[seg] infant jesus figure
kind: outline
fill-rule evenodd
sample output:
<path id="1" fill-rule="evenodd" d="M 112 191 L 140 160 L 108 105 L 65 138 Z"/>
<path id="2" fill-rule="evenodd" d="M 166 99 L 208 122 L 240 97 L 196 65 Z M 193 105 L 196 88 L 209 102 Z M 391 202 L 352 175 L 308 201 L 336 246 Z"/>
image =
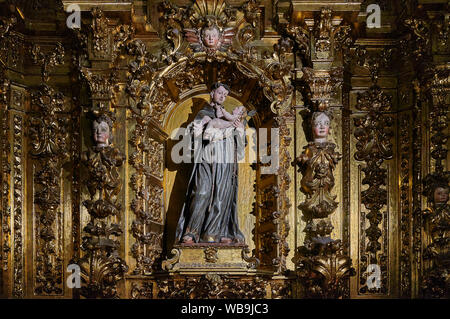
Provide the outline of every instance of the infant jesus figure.
<path id="1" fill-rule="evenodd" d="M 231 136 L 233 133 L 234 127 L 242 131 L 244 130 L 244 120 L 247 115 L 247 109 L 243 106 L 238 106 L 233 110 L 231 114 L 223 108 L 217 109 L 216 114 L 217 118 L 212 119 L 208 116 L 203 117 L 202 121 L 202 125 L 208 124 L 204 132 L 203 137 L 205 139 L 213 141 L 219 140 Z"/>

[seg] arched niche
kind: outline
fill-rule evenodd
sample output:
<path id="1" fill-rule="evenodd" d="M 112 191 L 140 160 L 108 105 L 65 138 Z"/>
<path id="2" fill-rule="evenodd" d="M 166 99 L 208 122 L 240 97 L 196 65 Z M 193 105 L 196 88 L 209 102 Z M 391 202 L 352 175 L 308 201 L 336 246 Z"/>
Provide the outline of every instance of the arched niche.
<path id="1" fill-rule="evenodd" d="M 207 56 L 202 51 L 189 58 L 184 57 L 157 72 L 152 74 L 151 79 L 142 76 L 148 66 L 141 63 L 145 50 L 141 50 L 136 53 L 137 58 L 131 75 L 128 90 L 133 99 L 130 109 L 136 124 L 134 129 L 131 133 L 132 155 L 137 161 L 131 163 L 133 167 L 131 181 L 132 234 L 131 254 L 136 261 L 136 273 L 146 274 L 161 269 L 160 262 L 170 255 L 170 249 L 175 239 L 175 229 L 185 197 L 186 181 L 193 167 L 173 167 L 168 159 L 173 142 L 169 138 L 172 128 L 184 127 L 191 121 L 203 104 L 209 102 L 209 89 L 212 83 L 218 81 L 229 85 L 231 89 L 226 107 L 230 110 L 235 105 L 244 105 L 250 109 L 256 110 L 257 114 L 249 123 L 256 128 L 268 128 L 279 127 L 280 137 L 280 170 L 269 176 L 259 176 L 260 165 L 253 165 L 254 172 L 251 179 L 247 179 L 245 188 L 248 193 L 240 192 L 239 201 L 243 202 L 245 196 L 253 192 L 250 202 L 247 197 L 239 213 L 240 225 L 250 249 L 254 248 L 256 257 L 261 259 L 261 264 L 270 272 L 274 267 L 283 267 L 287 249 L 285 239 L 288 231 L 287 218 L 289 203 L 286 190 L 290 181 L 286 176 L 289 158 L 286 148 L 291 137 L 282 137 L 288 133 L 283 114 L 289 112 L 292 95 L 289 76 L 280 76 L 283 64 L 271 57 L 252 63 L 242 60 L 238 56 L 218 51 L 215 56 Z M 152 148 L 145 149 L 140 145 L 148 145 L 149 142 L 164 148 L 164 158 L 159 160 L 152 154 Z M 240 175 L 239 183 L 243 176 L 251 176 L 249 165 Z M 153 167 L 157 168 L 160 178 L 154 179 Z M 142 43 L 134 42 L 135 46 L 143 47 Z"/>

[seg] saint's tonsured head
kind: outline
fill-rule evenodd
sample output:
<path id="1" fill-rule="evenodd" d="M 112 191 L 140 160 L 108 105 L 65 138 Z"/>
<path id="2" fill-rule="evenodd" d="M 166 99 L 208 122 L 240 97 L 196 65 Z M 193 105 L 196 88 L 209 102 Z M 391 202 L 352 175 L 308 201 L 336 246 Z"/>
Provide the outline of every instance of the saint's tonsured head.
<path id="1" fill-rule="evenodd" d="M 230 88 L 225 84 L 218 82 L 217 82 L 212 85 L 210 96 L 211 96 L 211 102 L 221 105 L 223 105 L 224 102 L 230 91 Z"/>

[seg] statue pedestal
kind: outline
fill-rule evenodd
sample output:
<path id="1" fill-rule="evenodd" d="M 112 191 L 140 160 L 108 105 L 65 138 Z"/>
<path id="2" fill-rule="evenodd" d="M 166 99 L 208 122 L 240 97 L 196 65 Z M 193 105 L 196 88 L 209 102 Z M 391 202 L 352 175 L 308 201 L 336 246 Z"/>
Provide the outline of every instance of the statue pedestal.
<path id="1" fill-rule="evenodd" d="M 256 258 L 248 256 L 249 250 L 247 245 L 226 244 L 214 243 L 198 243 L 194 244 L 189 244 L 175 245 L 171 252 L 174 256 L 162 262 L 162 268 L 170 273 L 185 274 L 203 274 L 212 272 L 219 274 L 244 274 L 255 273 L 260 261 Z"/>

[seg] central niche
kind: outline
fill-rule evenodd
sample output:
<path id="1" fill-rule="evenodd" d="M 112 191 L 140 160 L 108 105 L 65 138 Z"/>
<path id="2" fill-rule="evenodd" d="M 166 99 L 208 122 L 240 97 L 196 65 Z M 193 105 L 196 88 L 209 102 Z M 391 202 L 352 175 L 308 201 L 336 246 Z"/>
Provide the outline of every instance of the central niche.
<path id="1" fill-rule="evenodd" d="M 165 252 L 170 251 L 171 247 L 175 244 L 175 232 L 185 199 L 189 180 L 193 165 L 192 163 L 174 163 L 171 157 L 172 147 L 180 141 L 181 137 L 175 133 L 181 128 L 186 128 L 188 124 L 192 122 L 195 116 L 204 106 L 210 102 L 210 97 L 209 93 L 199 93 L 206 91 L 203 85 L 197 93 L 192 93 L 180 98 L 178 103 L 170 106 L 170 110 L 164 121 L 164 130 L 168 135 L 166 151 L 166 166 L 164 172 L 164 204 L 166 216 L 165 237 L 164 235 L 165 247 Z M 254 121 L 250 120 L 246 127 L 247 140 L 247 144 L 245 148 L 245 161 L 238 164 L 238 211 L 239 227 L 245 238 L 245 244 L 249 246 L 250 251 L 255 248 L 252 231 L 255 227 L 254 205 L 256 194 L 254 185 L 256 178 L 256 171 L 252 169 L 249 159 L 249 151 L 252 144 L 251 139 L 249 135 L 253 126 Z M 226 99 L 224 106 L 227 111 L 231 113 L 234 108 L 243 104 L 230 93 Z M 249 110 L 255 109 L 247 103 L 245 107 Z"/>

